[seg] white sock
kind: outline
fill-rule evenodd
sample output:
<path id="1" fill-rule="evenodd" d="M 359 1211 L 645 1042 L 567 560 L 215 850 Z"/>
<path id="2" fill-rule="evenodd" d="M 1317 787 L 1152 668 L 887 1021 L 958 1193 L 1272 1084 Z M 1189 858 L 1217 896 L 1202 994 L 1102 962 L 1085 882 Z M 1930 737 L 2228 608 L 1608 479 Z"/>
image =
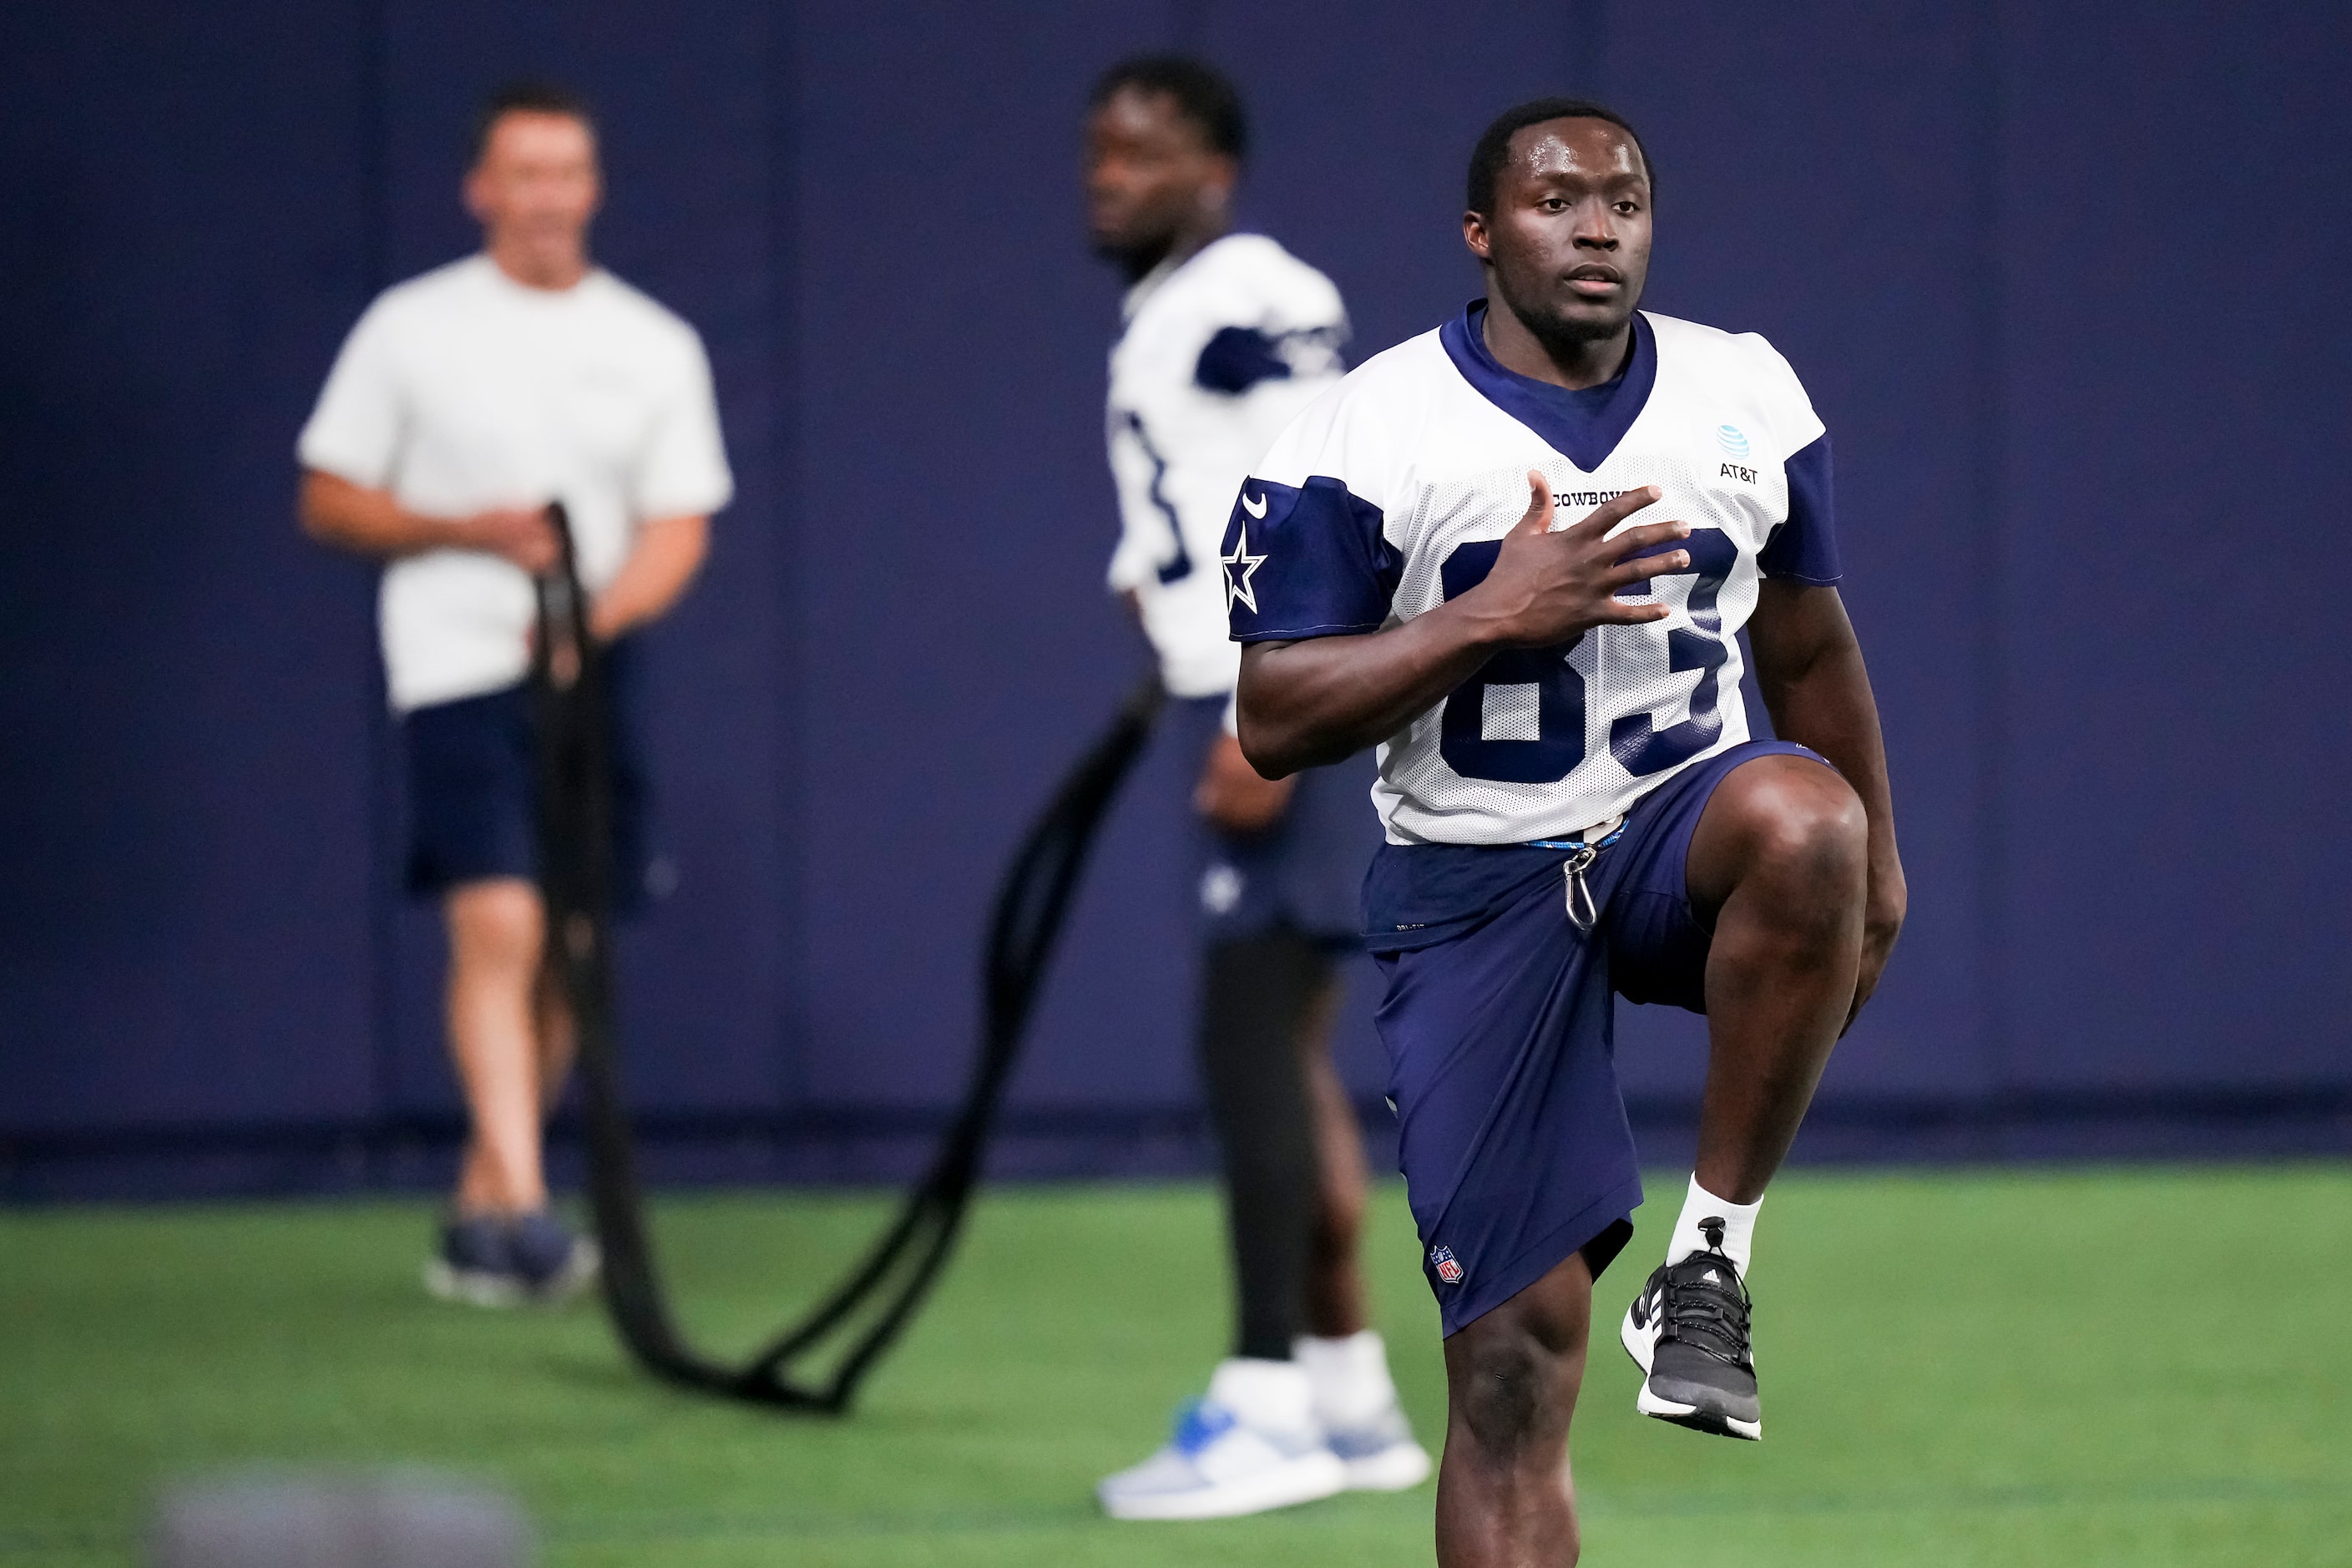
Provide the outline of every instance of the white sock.
<path id="1" fill-rule="evenodd" d="M 1747 1205 L 1736 1205 L 1712 1195 L 1702 1187 L 1694 1173 L 1681 1214 L 1669 1238 L 1665 1261 L 1669 1265 L 1710 1247 L 1710 1222 L 1721 1223 L 1720 1248 L 1731 1260 L 1744 1280 L 1749 1267 L 1754 1226 L 1761 1200 Z"/>
<path id="2" fill-rule="evenodd" d="M 1229 1410 L 1245 1426 L 1278 1431 L 1312 1430 L 1316 1426 L 1308 1373 L 1295 1362 L 1252 1358 L 1230 1358 L 1217 1364 L 1207 1390 L 1208 1400 Z"/>
<path id="3" fill-rule="evenodd" d="M 1346 1428 L 1371 1420 L 1395 1402 L 1396 1392 L 1385 1358 L 1384 1343 L 1379 1332 L 1369 1329 L 1349 1336 L 1335 1338 L 1302 1337 L 1294 1342 L 1294 1357 L 1307 1373 L 1317 1415 L 1327 1428 Z"/>

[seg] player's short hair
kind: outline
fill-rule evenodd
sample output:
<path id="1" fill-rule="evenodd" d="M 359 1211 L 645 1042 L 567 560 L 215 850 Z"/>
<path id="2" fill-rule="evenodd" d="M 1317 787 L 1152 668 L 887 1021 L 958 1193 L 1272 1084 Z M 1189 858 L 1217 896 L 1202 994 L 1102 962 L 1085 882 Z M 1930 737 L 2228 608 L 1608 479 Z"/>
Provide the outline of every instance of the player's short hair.
<path id="1" fill-rule="evenodd" d="M 1246 155 L 1248 136 L 1245 114 L 1238 91 L 1221 72 L 1192 56 L 1162 54 L 1134 57 L 1115 64 L 1098 79 L 1088 100 L 1089 111 L 1098 109 L 1122 89 L 1169 95 L 1181 113 L 1197 127 L 1211 150 L 1241 162 Z"/>
<path id="2" fill-rule="evenodd" d="M 1654 166 L 1639 134 L 1624 116 L 1595 101 L 1566 97 L 1550 97 L 1522 103 L 1506 111 L 1485 129 L 1471 153 L 1466 183 L 1466 208 L 1481 214 L 1491 213 L 1499 175 L 1508 161 L 1510 142 L 1518 131 L 1557 119 L 1585 118 L 1604 121 L 1622 130 L 1640 153 L 1654 199 L 1655 184 Z"/>
<path id="3" fill-rule="evenodd" d="M 546 79 L 528 79 L 509 81 L 494 90 L 480 105 L 474 122 L 469 165 L 478 165 L 487 152 L 492 132 L 500 119 L 512 112 L 553 115 L 576 120 L 593 135 L 597 127 L 585 97 L 568 88 Z"/>

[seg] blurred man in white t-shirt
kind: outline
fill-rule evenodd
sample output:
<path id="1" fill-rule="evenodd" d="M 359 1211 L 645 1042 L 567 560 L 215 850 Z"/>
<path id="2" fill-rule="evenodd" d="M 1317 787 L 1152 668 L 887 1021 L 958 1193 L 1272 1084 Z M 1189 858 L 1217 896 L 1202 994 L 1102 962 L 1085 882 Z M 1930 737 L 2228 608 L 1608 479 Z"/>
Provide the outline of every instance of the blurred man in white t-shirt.
<path id="1" fill-rule="evenodd" d="M 550 1213 L 541 1160 L 541 1121 L 572 1064 L 572 1020 L 543 959 L 543 911 L 536 883 L 535 788 L 526 678 L 535 604 L 530 576 L 553 566 L 558 546 L 544 508 L 564 504 L 593 604 L 592 631 L 613 650 L 616 888 L 625 907 L 644 887 L 642 771 L 630 740 L 628 633 L 666 613 L 688 585 L 706 554 L 709 517 L 732 496 L 707 361 L 693 328 L 588 259 L 586 232 L 603 196 L 594 131 L 583 103 L 562 89 L 521 84 L 496 94 L 483 111 L 463 197 L 485 231 L 483 251 L 394 287 L 373 302 L 344 344 L 300 441 L 302 525 L 315 538 L 385 561 L 378 616 L 391 702 L 402 723 L 410 782 L 409 888 L 441 900 L 451 943 L 446 1021 L 472 1126 L 454 1204 L 425 1275 L 436 1295 L 488 1305 L 562 1297 L 593 1275 L 594 1252 Z"/>

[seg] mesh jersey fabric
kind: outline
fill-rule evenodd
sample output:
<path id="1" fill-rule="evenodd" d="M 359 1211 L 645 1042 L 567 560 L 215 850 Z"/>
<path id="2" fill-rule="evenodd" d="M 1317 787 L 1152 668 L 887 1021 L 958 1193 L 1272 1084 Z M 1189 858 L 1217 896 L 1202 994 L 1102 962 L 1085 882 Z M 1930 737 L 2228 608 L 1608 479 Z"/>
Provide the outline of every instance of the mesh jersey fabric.
<path id="1" fill-rule="evenodd" d="M 1738 633 L 1754 609 L 1764 575 L 1824 585 L 1839 580 L 1827 436 L 1792 369 L 1764 340 L 1641 311 L 1628 363 L 1612 384 L 1575 393 L 1512 374 L 1485 350 L 1481 300 L 1451 322 L 1371 358 L 1285 429 L 1235 499 L 1219 553 L 1232 637 L 1242 642 L 1370 632 L 1419 616 L 1481 582 L 1528 502 L 1528 470 L 1541 469 L 1552 490 L 1559 529 L 1626 489 L 1656 484 L 1663 499 L 1620 526 L 1678 518 L 1692 524 L 1690 568 L 1629 586 L 1621 597 L 1667 604 L 1671 617 L 1642 626 L 1607 626 L 1560 647 L 1498 652 L 1479 673 L 1381 744 L 1374 798 L 1391 843 L 1509 844 L 1567 836 L 1617 816 L 1678 772 L 1747 740 Z"/>
<path id="2" fill-rule="evenodd" d="M 1228 694 L 1234 685 L 1239 653 L 1230 641 L 1214 553 L 1241 481 L 1283 428 L 1339 378 L 1348 324 L 1339 294 L 1327 278 L 1264 235 L 1228 235 L 1139 281 L 1126 297 L 1124 331 L 1110 354 L 1106 436 L 1120 509 L 1121 536 L 1107 574 L 1112 589 L 1135 593 L 1169 692 L 1186 698 Z"/>

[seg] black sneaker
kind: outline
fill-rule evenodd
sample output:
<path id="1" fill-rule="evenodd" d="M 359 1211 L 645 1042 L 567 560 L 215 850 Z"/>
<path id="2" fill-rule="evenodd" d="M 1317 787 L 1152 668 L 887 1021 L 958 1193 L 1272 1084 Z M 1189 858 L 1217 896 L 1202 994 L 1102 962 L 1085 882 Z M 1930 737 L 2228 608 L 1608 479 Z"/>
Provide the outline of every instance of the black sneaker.
<path id="1" fill-rule="evenodd" d="M 1655 1270 L 1629 1308 L 1621 1329 L 1621 1341 L 1645 1377 L 1636 1403 L 1641 1413 L 1703 1432 L 1750 1440 L 1761 1440 L 1760 1405 L 1750 1342 L 1750 1300 L 1735 1266 L 1721 1250 L 1721 1221 L 1702 1224 L 1710 1248 Z"/>

